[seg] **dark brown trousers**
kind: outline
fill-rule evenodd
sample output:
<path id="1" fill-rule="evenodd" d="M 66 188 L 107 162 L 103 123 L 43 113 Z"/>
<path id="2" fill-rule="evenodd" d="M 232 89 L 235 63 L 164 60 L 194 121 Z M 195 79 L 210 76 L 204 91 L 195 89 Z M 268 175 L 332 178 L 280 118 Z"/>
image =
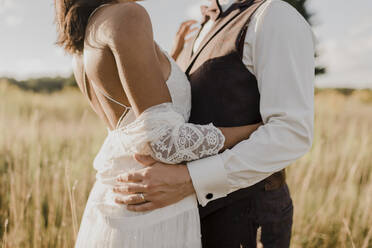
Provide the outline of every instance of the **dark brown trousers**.
<path id="1" fill-rule="evenodd" d="M 257 230 L 261 226 L 261 242 L 265 248 L 288 248 L 290 243 L 293 214 L 293 207 L 290 193 L 286 184 L 275 190 L 267 190 L 263 183 L 258 183 L 247 197 L 243 198 L 204 216 L 201 216 L 201 223 L 203 248 L 257 248 Z"/>

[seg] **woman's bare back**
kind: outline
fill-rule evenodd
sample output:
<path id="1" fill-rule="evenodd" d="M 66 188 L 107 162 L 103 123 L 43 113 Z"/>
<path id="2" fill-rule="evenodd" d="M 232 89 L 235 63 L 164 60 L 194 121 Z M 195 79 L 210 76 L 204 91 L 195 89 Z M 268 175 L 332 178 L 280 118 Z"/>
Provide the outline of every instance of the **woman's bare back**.
<path id="1" fill-rule="evenodd" d="M 89 100 L 91 106 L 98 115 L 111 129 L 115 128 L 119 120 L 126 108 L 116 103 L 105 96 L 101 91 L 112 98 L 126 106 L 130 107 L 131 105 L 123 86 L 122 80 L 118 68 L 119 64 L 112 49 L 107 38 L 107 32 L 108 20 L 113 20 L 121 18 L 129 9 L 138 8 L 135 3 L 116 4 L 101 7 L 92 17 L 87 26 L 84 54 L 80 55 L 75 55 L 73 66 L 75 77 L 80 88 L 83 93 Z M 150 54 L 148 56 L 155 56 L 158 63 L 153 66 L 158 66 L 164 83 L 169 76 L 171 70 L 171 66 L 167 57 L 156 44 L 152 39 L 154 50 L 154 55 Z M 138 56 L 146 56 L 146 54 L 141 54 L 142 50 L 138 50 Z M 146 73 L 146 68 L 142 70 L 137 69 L 139 73 Z M 146 85 L 142 85 L 143 90 L 146 90 Z M 122 34 L 124 40 L 126 34 Z M 137 46 L 133 44 L 133 50 Z"/>

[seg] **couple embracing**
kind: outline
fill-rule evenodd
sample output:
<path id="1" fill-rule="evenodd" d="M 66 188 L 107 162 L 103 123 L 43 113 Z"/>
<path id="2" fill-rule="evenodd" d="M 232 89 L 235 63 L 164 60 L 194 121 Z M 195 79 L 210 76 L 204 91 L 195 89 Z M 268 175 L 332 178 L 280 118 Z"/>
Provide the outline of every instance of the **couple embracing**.
<path id="1" fill-rule="evenodd" d="M 210 5 L 202 7 L 204 19 L 196 35 L 192 39 L 187 38 L 195 22 L 191 21 L 183 23 L 177 35 L 174 47 L 170 55 L 160 48 L 153 38 L 151 21 L 145 9 L 131 0 L 55 0 L 58 31 L 58 43 L 73 56 L 74 74 L 80 88 L 96 113 L 108 126 L 108 135 L 94 161 L 96 181 L 90 194 L 77 237 L 75 248 L 221 248 L 256 247 L 257 231 L 261 227 L 261 241 L 264 247 L 289 247 L 292 226 L 293 206 L 286 182 L 284 169 L 307 152 L 311 146 L 313 133 L 314 40 L 310 27 L 294 8 L 280 0 L 210 0 Z"/>

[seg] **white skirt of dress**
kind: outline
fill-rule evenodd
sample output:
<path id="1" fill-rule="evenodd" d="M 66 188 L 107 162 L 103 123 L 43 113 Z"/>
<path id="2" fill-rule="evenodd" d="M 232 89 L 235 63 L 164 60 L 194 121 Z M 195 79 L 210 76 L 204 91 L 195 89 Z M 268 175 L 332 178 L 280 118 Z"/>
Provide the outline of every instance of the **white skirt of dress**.
<path id="1" fill-rule="evenodd" d="M 196 196 L 192 195 L 175 204 L 159 209 L 142 213 L 128 211 L 125 206 L 115 203 L 115 193 L 111 190 L 115 184 L 115 177 L 126 171 L 140 168 L 144 168 L 131 157 L 126 156 L 119 158 L 111 155 L 116 154 L 115 149 L 117 147 L 109 135 L 94 162 L 97 172 L 97 179 L 92 189 L 84 212 L 75 246 L 75 248 L 201 248 L 200 219 L 197 206 Z"/>

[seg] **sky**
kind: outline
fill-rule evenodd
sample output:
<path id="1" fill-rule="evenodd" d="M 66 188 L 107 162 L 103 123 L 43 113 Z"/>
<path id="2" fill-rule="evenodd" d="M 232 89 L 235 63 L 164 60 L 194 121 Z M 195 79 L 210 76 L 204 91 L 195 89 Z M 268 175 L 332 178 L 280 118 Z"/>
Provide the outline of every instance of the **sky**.
<path id="1" fill-rule="evenodd" d="M 372 0 L 309 0 L 308 9 L 315 14 L 312 21 L 315 25 L 314 30 L 318 40 L 318 49 L 319 57 L 316 63 L 327 67 L 328 73 L 316 78 L 316 85 L 322 87 L 341 87 L 372 88 Z M 18 79 L 24 79 L 29 77 L 50 76 L 60 75 L 67 76 L 71 74 L 71 58 L 54 44 L 56 37 L 54 22 L 54 13 L 53 0 L 0 0 L 0 76 L 14 77 Z M 200 18 L 199 6 L 203 3 L 202 0 L 146 0 L 143 4 L 150 14 L 153 24 L 155 39 L 164 49 L 170 50 L 174 35 L 182 21 L 192 18 Z"/>

